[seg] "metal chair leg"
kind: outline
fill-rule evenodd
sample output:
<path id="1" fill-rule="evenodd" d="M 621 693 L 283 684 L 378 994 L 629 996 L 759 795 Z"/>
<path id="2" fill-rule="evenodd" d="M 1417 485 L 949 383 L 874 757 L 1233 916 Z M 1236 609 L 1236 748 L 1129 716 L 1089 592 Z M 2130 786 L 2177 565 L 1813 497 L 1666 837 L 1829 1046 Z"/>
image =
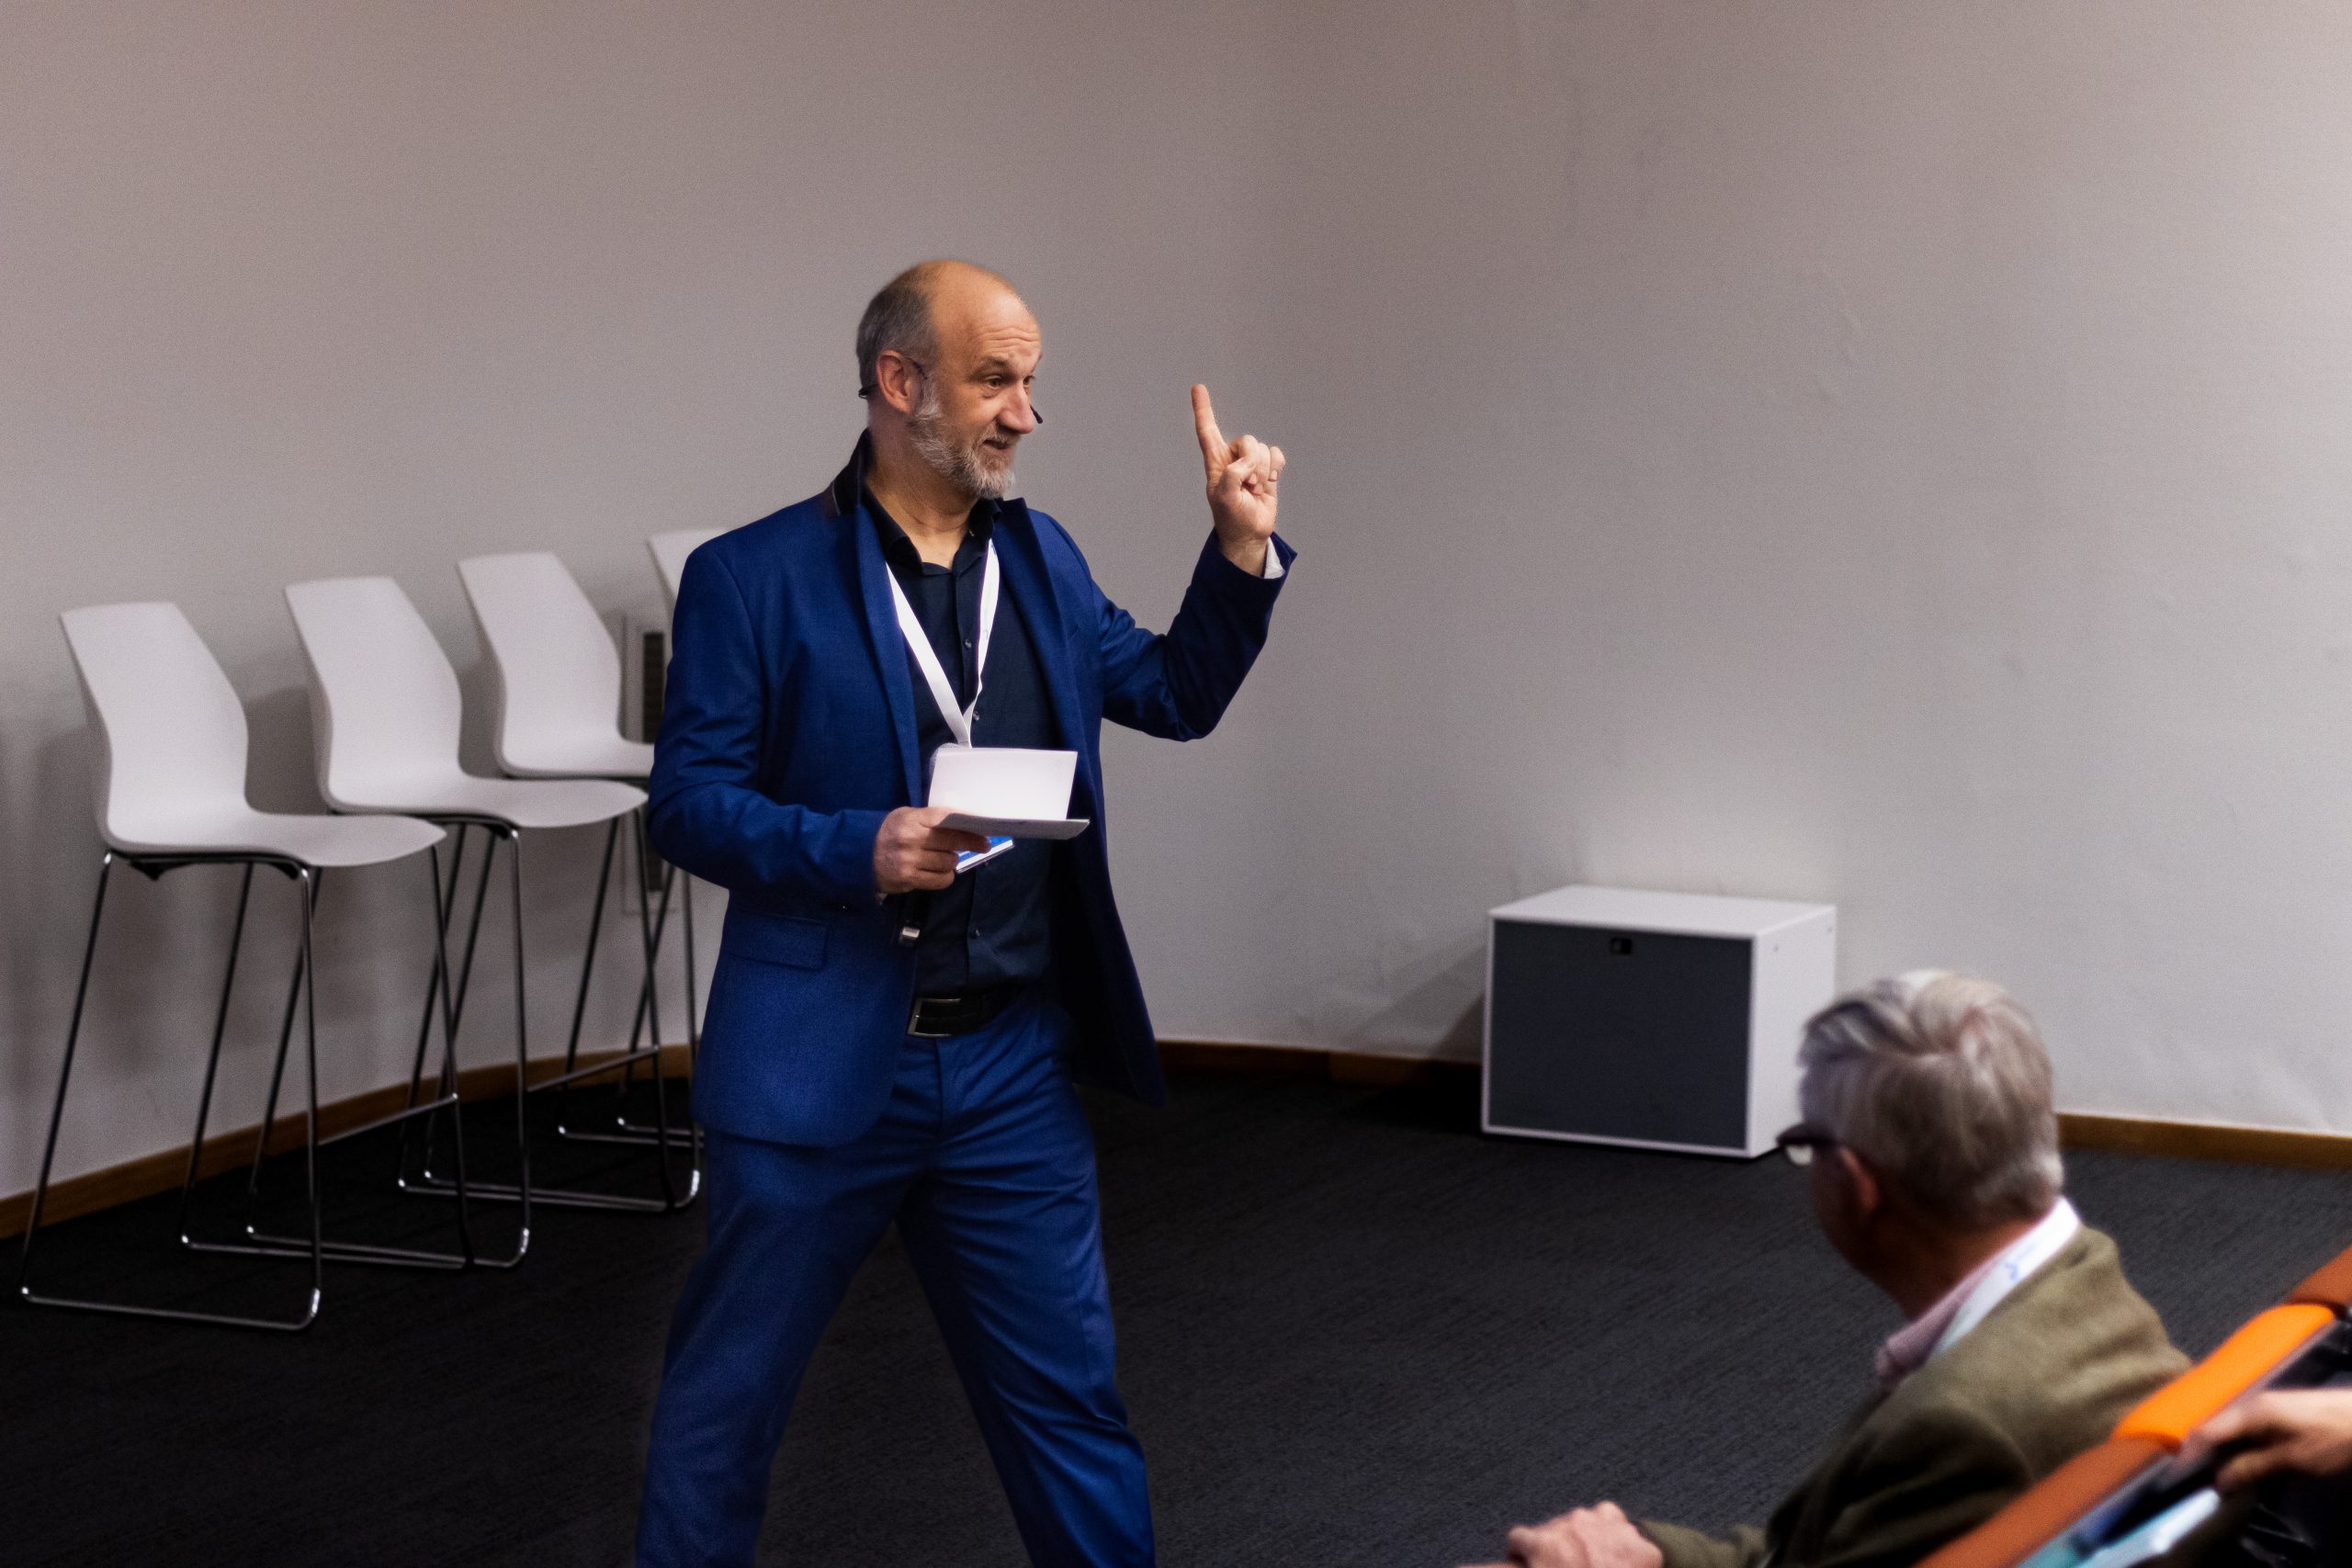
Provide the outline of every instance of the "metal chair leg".
<path id="1" fill-rule="evenodd" d="M 199 1177 L 209 1111 L 250 900 L 254 867 L 249 863 L 243 867 L 221 992 L 211 1039 L 175 1229 L 183 1247 L 190 1244 L 189 1214 L 193 1192 Z"/>
<path id="2" fill-rule="evenodd" d="M 658 1054 L 640 1045 L 646 1035 L 643 1021 L 652 994 L 652 970 L 650 958 L 641 979 L 628 1046 L 619 1059 L 601 1065 L 605 1070 L 619 1070 L 613 1121 L 605 1128 L 592 1130 L 571 1125 L 569 1084 L 558 1090 L 557 1136 L 574 1142 L 643 1145 L 652 1131 L 628 1122 L 621 1108 L 639 1060 L 658 1059 Z M 589 935 L 590 953 L 584 957 L 565 1065 L 568 1077 L 577 1067 L 577 1048 L 588 991 L 589 968 L 598 931 L 621 820 L 616 818 L 608 833 Z M 639 902 L 640 943 L 657 951 L 668 908 L 668 883 L 664 879 L 657 920 L 650 899 Z M 644 888 L 646 862 L 642 810 L 630 814 L 637 863 L 637 886 Z M 651 1044 L 659 1045 L 658 1023 L 651 1032 Z M 654 920 L 650 944 L 646 935 L 648 920 Z"/>
<path id="3" fill-rule="evenodd" d="M 658 909 L 648 942 L 646 978 L 632 1027 L 623 1093 L 631 1080 L 640 1026 L 645 1028 L 658 1052 L 660 1035 L 653 978 L 658 953 L 670 918 L 673 891 L 677 897 L 682 919 L 689 1086 L 698 1060 L 699 1029 L 693 919 L 692 878 L 678 866 L 663 867 Z M 657 1053 L 655 1068 L 656 1125 L 648 1126 L 616 1111 L 613 1131 L 601 1135 L 607 1141 L 672 1145 L 677 1137 L 669 1125 L 666 1082 L 662 1078 Z M 693 1121 L 689 1106 L 684 1136 L 690 1154 L 689 1187 L 682 1204 L 691 1202 L 699 1190 L 702 1176 L 702 1149 L 699 1125 Z M 650 853 L 650 830 L 642 812 L 638 813 L 640 874 Z"/>
<path id="4" fill-rule="evenodd" d="M 447 1010 L 443 989 L 447 981 L 447 931 L 459 897 L 469 827 L 461 822 L 454 829 L 450 878 L 445 894 L 439 872 L 439 845 L 428 848 L 432 877 L 435 945 L 417 1038 L 407 1101 L 412 1106 L 418 1103 L 422 1091 L 422 1077 L 428 1053 L 435 1010 L 437 1004 Z M 405 1169 L 409 1141 L 404 1129 L 396 1177 Z M 477 907 L 482 893 L 477 893 Z"/>
<path id="5" fill-rule="evenodd" d="M 579 1044 L 602 922 L 620 829 L 620 818 L 615 818 L 610 823 L 602 853 L 598 877 L 567 1043 L 564 1065 L 567 1073 L 577 1067 Z"/>
<path id="6" fill-rule="evenodd" d="M 632 1029 L 621 1088 L 623 1096 L 632 1080 L 640 1025 L 652 1050 L 656 1124 L 650 1127 L 629 1120 L 617 1105 L 612 1139 L 649 1143 L 664 1149 L 664 1192 L 671 1192 L 665 1152 L 674 1142 L 668 1113 L 668 1089 L 660 1066 L 659 1007 L 655 986 L 660 947 L 668 924 L 673 891 L 682 897 L 690 1081 L 698 1048 L 698 1023 L 693 1013 L 696 1003 L 692 936 L 692 883 L 678 866 L 664 866 L 660 886 L 659 908 L 645 934 L 645 977 Z M 700 1186 L 702 1168 L 701 1133 L 689 1111 L 685 1132 L 690 1158 L 689 1190 L 680 1205 L 692 1201 Z M 637 814 L 639 881 L 651 857 L 650 829 L 642 810 Z"/>
<path id="7" fill-rule="evenodd" d="M 116 854 L 110 850 L 103 856 L 85 953 L 40 1173 L 19 1258 L 18 1295 L 30 1304 L 117 1315 L 286 1332 L 304 1330 L 317 1316 L 322 1301 L 323 1255 L 318 1245 L 318 1192 L 313 1162 L 309 1188 L 312 1231 L 311 1281 L 304 1308 L 293 1317 L 271 1317 L 162 1307 L 95 1298 L 62 1296 L 37 1292 L 31 1279 L 32 1258 L 53 1169 L 53 1164 L 98 941 L 108 883 Z M 254 861 L 247 860 L 244 887 L 241 888 L 238 933 L 232 939 L 230 976 L 232 981 Z M 313 1108 L 311 1133 L 315 1137 L 315 1055 L 313 1051 L 310 1089 Z M 305 869 L 303 887 L 306 901 L 304 936 L 306 953 L 309 945 L 308 897 L 310 886 Z M 208 1101 L 211 1074 L 208 1067 Z M 308 1151 L 314 1163 L 314 1146 Z"/>
<path id="8" fill-rule="evenodd" d="M 673 1209 L 690 1205 L 699 1193 L 702 1178 L 701 1132 L 688 1113 L 683 1137 L 670 1124 L 668 1084 L 662 1075 L 658 998 L 655 982 L 660 948 L 668 925 L 674 890 L 692 887 L 676 866 L 666 866 L 660 881 L 658 902 L 649 899 L 639 911 L 644 969 L 627 1049 L 615 1064 L 622 1074 L 616 1089 L 613 1121 L 600 1131 L 583 1131 L 559 1125 L 559 1134 L 575 1141 L 648 1146 L 662 1150 L 664 1198 Z M 650 1125 L 630 1120 L 626 1113 L 626 1098 L 639 1060 L 650 1062 L 655 1097 L 655 1123 Z M 642 810 L 634 814 L 638 886 L 645 886 L 651 854 L 647 823 Z M 684 1143 L 690 1159 L 686 1190 L 681 1196 L 667 1167 L 668 1151 Z M 689 1075 L 698 1048 L 698 1021 L 692 1016 L 695 999 L 692 972 L 687 976 Z M 685 906 L 686 933 L 684 954 L 689 972 L 693 963 L 690 900 Z"/>
<path id="9" fill-rule="evenodd" d="M 425 1029 L 429 1032 L 434 1008 L 440 1008 L 445 1043 L 435 1100 L 420 1101 L 424 1053 L 422 1040 L 408 1094 L 412 1108 L 398 1118 L 447 1108 L 453 1120 L 455 1179 L 435 1175 L 436 1118 L 426 1115 L 423 1158 L 414 1176 L 409 1174 L 409 1155 L 413 1144 L 404 1131 L 394 1184 L 405 1195 L 457 1199 L 462 1219 L 470 1201 L 518 1190 L 468 1179 L 456 1045 L 478 947 L 488 887 L 500 838 L 513 836 L 482 823 L 452 822 L 458 832 L 446 896 L 440 878 L 437 846 L 431 853 L 435 937 L 435 962 L 426 997 Z M 486 842 L 474 893 L 464 954 L 455 975 L 451 974 L 446 933 L 458 894 L 466 830 L 477 826 L 485 828 Z M 503 1257 L 486 1258 L 476 1249 L 469 1254 L 472 1266 L 503 1269 L 519 1266 L 531 1246 L 527 1145 L 521 1154 L 522 1210 L 514 1248 Z M 518 1014 L 521 1005 L 520 904 L 516 909 Z M 521 1133 L 521 1058 L 517 1056 L 517 1129 Z"/>
<path id="10" fill-rule="evenodd" d="M 667 1082 L 661 1076 L 658 997 L 655 983 L 660 948 L 668 926 L 674 893 L 683 889 L 689 1079 L 698 1053 L 699 1031 L 694 963 L 691 883 L 677 866 L 665 866 L 660 882 L 658 900 L 650 899 L 640 910 L 640 937 L 645 948 L 643 975 L 627 1050 L 616 1064 L 622 1073 L 616 1090 L 613 1120 L 599 1130 L 585 1130 L 560 1121 L 558 1134 L 572 1141 L 659 1147 L 666 1151 L 684 1142 L 690 1154 L 687 1192 L 679 1198 L 664 1168 L 664 1191 L 679 1208 L 694 1201 L 701 1182 L 700 1131 L 688 1115 L 683 1139 L 670 1125 Z M 639 1060 L 653 1063 L 657 1121 L 653 1126 L 628 1119 L 624 1109 Z M 651 854 L 644 812 L 635 813 L 635 851 L 639 886 L 644 886 Z"/>
<path id="11" fill-rule="evenodd" d="M 311 1249 L 311 1241 L 261 1229 L 254 1216 L 260 1201 L 263 1168 L 275 1131 L 278 1102 L 299 1001 L 305 1020 L 307 1055 L 315 1056 L 315 986 L 312 981 L 311 938 L 317 900 L 323 885 L 323 871 L 305 870 L 304 938 L 289 989 L 263 1122 L 257 1133 L 247 1184 L 243 1242 L 200 1240 L 189 1234 L 184 1222 L 189 1195 L 183 1190 L 181 1245 L 198 1252 L 283 1258 Z M 409 1102 L 403 1109 L 321 1139 L 313 1123 L 306 1132 L 306 1157 L 314 1160 L 316 1149 L 397 1123 L 403 1125 L 419 1117 L 430 1120 L 445 1110 L 451 1117 L 457 1144 L 458 1251 L 340 1241 L 320 1243 L 325 1258 L 339 1262 L 453 1272 L 471 1268 L 480 1260 L 471 1232 L 459 1102 L 453 1083 L 445 1081 L 442 1093 L 428 1102 L 416 1100 L 413 1079 Z M 441 968 L 443 947 L 438 919 L 441 900 L 436 863 L 429 885 L 435 919 L 435 972 Z M 445 1080 L 449 1077 L 449 1047 L 445 1042 Z M 225 1020 L 228 996 L 225 985 L 220 1016 Z M 207 1101 L 212 1080 L 208 1071 Z"/>
<path id="12" fill-rule="evenodd" d="M 578 1066 L 579 1046 L 620 828 L 621 818 L 611 819 L 601 857 L 599 872 L 567 1041 L 563 1074 L 555 1083 L 555 1131 L 558 1137 L 571 1141 L 606 1141 L 596 1134 L 578 1132 L 570 1125 L 571 1089 Z"/>
<path id="13" fill-rule="evenodd" d="M 687 1190 L 681 1194 L 664 1163 L 664 1196 L 656 1198 L 534 1185 L 527 1114 L 530 1095 L 564 1089 L 571 1084 L 615 1071 L 640 1056 L 653 1056 L 651 1050 L 584 1067 L 574 1066 L 534 1085 L 529 1079 L 519 832 L 504 824 L 481 823 L 491 835 L 491 856 L 502 841 L 508 849 L 516 998 L 515 1032 L 517 1179 L 516 1183 L 475 1182 L 472 1195 L 484 1201 L 514 1201 L 523 1205 L 525 1235 L 528 1234 L 528 1209 L 532 1203 L 611 1212 L 673 1213 L 693 1201 L 701 1186 L 698 1168 Z M 402 1190 L 423 1195 L 452 1196 L 452 1185 L 434 1173 L 429 1161 L 414 1179 L 403 1179 Z M 473 943 L 469 933 L 467 954 L 456 986 L 456 1006 L 461 1010 L 469 975 Z M 475 934 L 479 930 L 481 904 L 474 910 Z"/>

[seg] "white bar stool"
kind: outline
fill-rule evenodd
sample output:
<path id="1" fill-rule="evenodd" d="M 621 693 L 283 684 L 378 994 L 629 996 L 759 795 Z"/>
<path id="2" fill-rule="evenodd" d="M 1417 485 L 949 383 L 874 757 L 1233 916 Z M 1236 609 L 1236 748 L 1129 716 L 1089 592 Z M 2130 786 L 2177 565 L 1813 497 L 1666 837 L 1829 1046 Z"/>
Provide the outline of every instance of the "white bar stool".
<path id="1" fill-rule="evenodd" d="M 181 610 L 170 603 L 136 603 L 73 609 L 60 617 L 99 740 L 95 778 L 98 829 L 105 847 L 51 1122 L 20 1256 L 18 1292 L 30 1303 L 127 1315 L 280 1330 L 304 1329 L 321 1310 L 324 1260 L 458 1269 L 475 1261 L 467 1219 L 461 1127 L 457 1179 L 460 1253 L 328 1242 L 322 1234 L 316 1154 L 322 1145 L 412 1116 L 458 1109 L 453 1093 L 322 1140 L 319 1135 L 313 931 L 316 905 L 325 869 L 387 863 L 436 845 L 445 833 L 427 822 L 260 812 L 245 797 L 248 733 L 243 709 L 228 679 Z M 186 865 L 236 864 L 243 870 L 176 1224 L 179 1244 L 192 1250 L 309 1261 L 311 1280 L 302 1309 L 289 1316 L 256 1316 L 56 1295 L 35 1290 L 31 1264 L 52 1171 L 112 868 L 119 860 L 153 880 Z M 268 866 L 295 880 L 301 897 L 301 945 L 282 1024 L 267 1114 L 257 1132 L 243 1242 L 198 1240 L 189 1219 L 255 867 Z M 306 1096 L 304 1165 L 309 1224 L 307 1237 L 274 1235 L 257 1229 L 251 1213 L 271 1134 L 298 1003 L 303 1017 Z M 436 975 L 442 963 L 437 879 L 433 888 Z M 453 1066 L 453 1043 L 445 1035 L 445 1069 Z"/>
<path id="2" fill-rule="evenodd" d="M 617 724 L 623 673 L 617 651 L 594 605 L 556 556 L 542 551 L 472 557 L 457 567 L 479 632 L 492 659 L 497 696 L 494 749 L 506 773 L 531 779 L 619 778 L 641 784 L 652 770 L 653 747 L 624 737 Z M 625 1097 L 639 1060 L 652 1062 L 658 1125 L 628 1122 L 616 1097 L 612 1120 L 594 1127 L 573 1126 L 569 1100 L 559 1094 L 558 1135 L 577 1141 L 650 1145 L 665 1152 L 673 1145 L 659 1060 L 661 1034 L 657 962 L 680 876 L 651 855 L 641 808 L 632 819 L 643 972 L 627 1048 L 618 1061 L 618 1097 Z M 606 839 L 566 1053 L 565 1074 L 574 1073 L 593 965 L 620 829 L 616 818 Z M 690 1067 L 699 1047 L 691 897 L 683 910 L 686 1039 Z M 643 1206 L 668 1210 L 691 1201 L 700 1187 L 699 1134 L 688 1118 L 684 1141 L 695 1157 L 687 1191 L 680 1198 L 664 1170 L 664 1199 Z"/>
<path id="3" fill-rule="evenodd" d="M 448 890 L 439 908 L 445 930 L 455 913 L 468 834 L 480 829 L 487 839 L 462 956 L 450 969 L 436 970 L 424 1005 L 425 1028 L 440 993 L 454 1032 L 462 1016 L 492 871 L 500 843 L 507 845 L 514 984 L 515 1132 L 519 1169 L 514 1184 L 472 1183 L 474 1195 L 519 1202 L 520 1228 L 514 1252 L 495 1265 L 511 1268 L 528 1249 L 532 1203 L 627 1209 L 639 1203 L 601 1193 L 533 1189 L 527 1113 L 528 1094 L 569 1080 L 561 1076 L 532 1085 L 529 1072 L 520 834 L 526 830 L 592 825 L 625 817 L 644 804 L 642 790 L 610 780 L 522 780 L 469 775 L 458 759 L 463 705 L 455 671 L 424 620 L 395 581 L 369 576 L 290 584 L 285 593 L 311 673 L 321 791 L 339 812 L 410 816 L 456 830 Z M 404 1191 L 452 1196 L 452 1184 L 434 1173 L 429 1139 L 424 1167 L 412 1176 L 404 1154 L 399 1182 Z M 419 1050 L 411 1094 L 419 1094 L 424 1053 Z"/>

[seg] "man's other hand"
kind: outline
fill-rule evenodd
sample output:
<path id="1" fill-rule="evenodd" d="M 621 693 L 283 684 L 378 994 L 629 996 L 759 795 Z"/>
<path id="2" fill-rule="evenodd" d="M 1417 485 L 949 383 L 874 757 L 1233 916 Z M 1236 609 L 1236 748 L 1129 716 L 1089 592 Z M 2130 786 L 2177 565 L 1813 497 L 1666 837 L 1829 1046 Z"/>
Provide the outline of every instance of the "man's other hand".
<path id="1" fill-rule="evenodd" d="M 1662 1568 L 1663 1553 L 1613 1503 L 1604 1502 L 1594 1507 L 1576 1510 L 1536 1527 L 1521 1527 L 1509 1533 L 1509 1563 L 1492 1564 L 1487 1568 Z"/>
<path id="2" fill-rule="evenodd" d="M 885 896 L 919 890 L 942 890 L 954 883 L 956 857 L 961 852 L 985 851 L 989 846 L 985 836 L 940 827 L 954 808 L 901 807 L 888 814 L 877 835 L 873 854 L 876 891 Z"/>
<path id="3" fill-rule="evenodd" d="M 2244 1448 L 2222 1465 L 2215 1481 L 2222 1491 L 2233 1493 L 2282 1470 L 2318 1477 L 2352 1472 L 2352 1390 L 2315 1389 L 2261 1393 L 2226 1408 L 2193 1434 L 2182 1458 L 2192 1464 L 2217 1447 L 2235 1443 Z"/>
<path id="4" fill-rule="evenodd" d="M 1268 543 L 1276 527 L 1278 483 L 1286 460 L 1281 449 L 1247 434 L 1228 443 L 1218 426 L 1206 386 L 1195 384 L 1191 389 L 1197 437 L 1204 459 L 1207 496 L 1220 549 L 1234 565 L 1253 575 L 1262 575 Z"/>

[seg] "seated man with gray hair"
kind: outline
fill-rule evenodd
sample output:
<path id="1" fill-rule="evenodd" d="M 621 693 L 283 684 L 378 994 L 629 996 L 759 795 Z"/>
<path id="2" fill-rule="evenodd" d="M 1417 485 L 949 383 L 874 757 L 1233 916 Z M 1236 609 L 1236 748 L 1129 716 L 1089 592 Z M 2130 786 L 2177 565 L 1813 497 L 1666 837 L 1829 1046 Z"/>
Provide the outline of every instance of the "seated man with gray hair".
<path id="1" fill-rule="evenodd" d="M 2101 1441 L 2125 1412 L 2186 1368 L 2153 1310 L 2128 1283 L 2110 1239 L 2084 1226 L 2063 1195 L 2050 1063 L 2031 1018 L 1996 985 L 1944 972 L 1925 970 L 1878 982 L 1838 1000 L 1809 1021 L 1801 1052 L 1803 1122 L 1781 1135 L 1782 1151 L 1810 1171 L 1813 1203 L 1825 1236 L 1850 1265 L 1894 1301 L 1908 1320 L 1877 1352 L 1877 1389 L 1765 1529 L 1742 1528 L 1722 1540 L 1675 1525 L 1634 1522 L 1609 1502 L 1510 1533 L 1510 1562 L 1532 1568 L 1905 1568 L 1969 1531 L 2074 1455 Z"/>

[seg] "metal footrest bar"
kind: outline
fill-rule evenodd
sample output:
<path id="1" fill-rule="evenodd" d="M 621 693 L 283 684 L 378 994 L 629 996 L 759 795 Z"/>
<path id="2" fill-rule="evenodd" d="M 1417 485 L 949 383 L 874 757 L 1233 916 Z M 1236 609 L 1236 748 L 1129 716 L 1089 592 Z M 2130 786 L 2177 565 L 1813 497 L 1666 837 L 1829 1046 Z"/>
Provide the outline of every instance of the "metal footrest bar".
<path id="1" fill-rule="evenodd" d="M 316 1319 L 322 1301 L 322 1288 L 315 1286 L 311 1290 L 308 1308 L 298 1317 L 288 1320 L 229 1314 L 147 1306 L 102 1300 L 46 1295 L 20 1284 L 19 1299 L 31 1305 L 111 1315 L 278 1332 L 300 1332 Z"/>
<path id="2" fill-rule="evenodd" d="M 320 1251 L 327 1262 L 424 1269 L 440 1271 L 461 1272 L 473 1266 L 469 1259 L 438 1251 L 351 1242 L 324 1241 Z M 309 1257 L 310 1246 L 300 1239 L 250 1229 L 245 1233 L 254 1239 L 246 1243 L 218 1242 L 182 1238 L 182 1247 L 198 1253 L 268 1258 Z M 479 1194 L 469 1184 L 469 1198 Z"/>
<path id="3" fill-rule="evenodd" d="M 472 1266 L 471 1253 L 452 1254 L 440 1250 L 323 1239 L 320 1247 L 325 1260 L 393 1267 L 412 1267 L 446 1271 L 462 1271 Z M 188 1251 L 237 1256 L 279 1257 L 308 1256 L 309 1244 L 299 1238 L 260 1231 L 249 1222 L 244 1227 L 245 1242 L 208 1241 L 183 1233 L 179 1245 Z M 421 1115 L 456 1106 L 458 1098 L 454 1094 L 402 1110 L 316 1141 L 320 1148 Z"/>
<path id="4" fill-rule="evenodd" d="M 661 1047 L 635 1048 L 620 1056 L 584 1067 L 576 1068 L 531 1085 L 526 1092 L 536 1093 L 564 1087 L 602 1074 L 627 1071 L 637 1062 L 659 1056 Z"/>
<path id="5" fill-rule="evenodd" d="M 665 1130 L 621 1119 L 615 1122 L 608 1130 L 594 1132 L 573 1130 L 561 1134 L 568 1142 L 635 1146 L 692 1147 L 697 1141 L 690 1129 Z"/>
<path id="6" fill-rule="evenodd" d="M 452 1093 L 429 1101 L 391 1112 L 357 1126 L 341 1131 L 320 1139 L 319 1147 L 323 1148 L 413 1118 L 456 1107 L 459 1102 L 458 1097 Z"/>
<path id="7" fill-rule="evenodd" d="M 674 1202 L 664 1199 L 533 1186 L 528 1192 L 529 1202 L 555 1207 L 632 1213 L 673 1213 L 683 1208 L 700 1193 L 701 1171 L 691 1171 L 684 1194 Z M 469 1192 L 473 1199 L 487 1201 L 517 1201 L 524 1196 L 520 1189 L 513 1185 L 476 1181 L 469 1184 Z M 455 1196 L 453 1183 L 428 1176 L 404 1183 L 402 1190 L 435 1197 Z"/>

